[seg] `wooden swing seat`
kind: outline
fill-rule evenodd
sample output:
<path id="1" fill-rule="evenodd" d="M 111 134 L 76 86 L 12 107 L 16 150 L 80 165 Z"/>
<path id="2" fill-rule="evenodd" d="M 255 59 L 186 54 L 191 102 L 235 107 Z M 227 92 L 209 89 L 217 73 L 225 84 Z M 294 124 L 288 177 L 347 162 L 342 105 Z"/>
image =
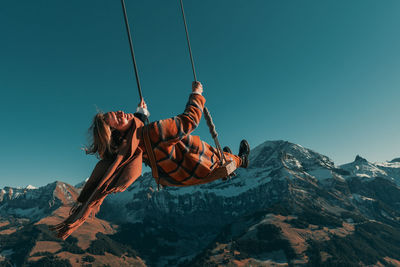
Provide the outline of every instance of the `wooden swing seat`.
<path id="1" fill-rule="evenodd" d="M 205 184 L 213 181 L 218 179 L 222 179 L 224 180 L 234 174 L 234 172 L 237 168 L 235 162 L 231 161 L 227 162 L 226 162 L 222 165 L 212 170 L 209 175 L 205 178 L 204 179 L 200 179 L 192 178 L 186 181 L 182 182 L 173 183 L 169 177 L 161 176 L 156 179 L 160 185 L 165 186 L 182 187 L 196 185 Z"/>

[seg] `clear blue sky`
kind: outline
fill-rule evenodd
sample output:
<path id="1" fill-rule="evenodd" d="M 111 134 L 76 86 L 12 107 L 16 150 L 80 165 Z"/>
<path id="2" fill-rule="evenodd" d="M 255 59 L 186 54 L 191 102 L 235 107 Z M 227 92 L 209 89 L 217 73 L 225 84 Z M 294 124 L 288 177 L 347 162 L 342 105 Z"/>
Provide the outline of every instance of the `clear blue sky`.
<path id="1" fill-rule="evenodd" d="M 347 0 L 290 0 L 286 1 L 270 0 L 184 0 L 199 81 L 203 82 L 208 106 L 212 114 L 223 145 L 230 145 L 236 153 L 240 139 L 247 138 L 253 147 L 267 140 L 283 139 L 305 146 L 328 156 L 338 164 L 351 162 L 357 153 L 371 161 L 384 161 L 400 156 L 400 89 L 400 0 Z M 74 184 L 88 177 L 97 159 L 86 155 L 80 149 L 86 142 L 87 130 L 97 106 L 104 111 L 121 109 L 134 112 L 138 97 L 120 3 L 120 1 L 101 0 L 69 1 L 20 0 L 16 1 L 2 1 L 0 5 L 0 107 L 2 122 L 0 137 L 2 141 L 0 159 L 0 187 L 7 186 L 43 185 L 58 179 Z M 139 1 L 126 0 L 144 95 L 154 120 L 170 117 L 183 111 L 190 89 L 192 77 L 181 15 L 178 1 L 153 0 Z M 204 120 L 196 133 L 212 144 Z"/>

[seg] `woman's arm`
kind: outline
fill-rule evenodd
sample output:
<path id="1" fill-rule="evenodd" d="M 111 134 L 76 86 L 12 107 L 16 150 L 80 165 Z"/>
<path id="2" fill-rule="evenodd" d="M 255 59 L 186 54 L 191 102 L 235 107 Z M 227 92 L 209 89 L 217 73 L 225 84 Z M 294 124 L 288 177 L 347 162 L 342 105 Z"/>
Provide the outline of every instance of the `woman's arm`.
<path id="1" fill-rule="evenodd" d="M 191 133 L 198 125 L 200 121 L 205 102 L 206 102 L 205 98 L 201 94 L 203 90 L 200 82 L 194 82 L 192 86 L 192 92 L 186 105 L 185 111 L 181 114 L 177 116 L 167 119 L 154 122 L 149 125 L 150 127 L 149 132 L 151 141 L 154 143 L 161 142 L 166 142 L 173 143 L 177 142 L 187 135 Z"/>
<path id="2" fill-rule="evenodd" d="M 133 114 L 138 118 L 144 123 L 145 123 L 150 115 L 150 113 L 147 108 L 147 104 L 145 102 L 143 98 L 140 103 L 138 105 L 136 112 Z"/>

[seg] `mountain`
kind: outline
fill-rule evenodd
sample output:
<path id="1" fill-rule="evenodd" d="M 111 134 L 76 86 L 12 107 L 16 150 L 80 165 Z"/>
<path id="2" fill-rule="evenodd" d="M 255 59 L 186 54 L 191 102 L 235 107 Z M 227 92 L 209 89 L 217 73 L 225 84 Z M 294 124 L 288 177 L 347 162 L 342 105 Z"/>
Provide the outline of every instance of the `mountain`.
<path id="1" fill-rule="evenodd" d="M 358 154 L 355 159 L 352 163 L 345 164 L 340 167 L 350 173 L 347 175 L 359 177 L 366 180 L 371 179 L 375 179 L 373 178 L 379 177 L 383 178 L 395 183 L 399 186 L 400 184 L 400 162 L 398 158 L 392 160 L 388 162 L 380 163 L 372 163 L 361 157 Z"/>
<path id="2" fill-rule="evenodd" d="M 55 224 L 67 216 L 68 210 L 80 191 L 76 187 L 60 182 L 35 189 L 4 188 L 0 196 L 0 263 L 33 266 L 48 264 L 60 266 L 80 266 L 84 265 L 103 266 L 248 266 L 356 266 L 364 265 L 389 266 L 400 266 L 400 161 L 394 160 L 383 163 L 371 163 L 358 155 L 353 163 L 337 166 L 327 157 L 304 147 L 285 141 L 267 141 L 252 150 L 249 169 L 237 169 L 237 176 L 227 181 L 220 180 L 204 185 L 182 188 L 167 187 L 159 190 L 150 173 L 146 173 L 124 192 L 109 196 L 104 202 L 96 219 L 88 221 L 65 241 L 56 240 L 47 229 L 48 225 Z"/>
<path id="3" fill-rule="evenodd" d="M 31 187 L 23 188 L 16 188 L 6 187 L 0 191 L 0 266 L 80 266 L 84 263 L 94 262 L 100 266 L 105 265 L 112 265 L 117 263 L 140 266 L 141 260 L 137 258 L 133 251 L 129 248 L 120 250 L 129 252 L 122 260 L 120 255 L 109 254 L 102 251 L 102 255 L 98 255 L 95 260 L 92 254 L 98 253 L 92 243 L 98 240 L 97 236 L 103 234 L 107 235 L 114 234 L 117 226 L 109 222 L 96 218 L 90 219 L 69 238 L 65 241 L 59 241 L 48 229 L 48 225 L 55 225 L 68 216 L 69 210 L 79 193 L 79 189 L 65 183 L 58 181 L 36 189 Z M 113 245 L 114 250 L 120 245 Z"/>

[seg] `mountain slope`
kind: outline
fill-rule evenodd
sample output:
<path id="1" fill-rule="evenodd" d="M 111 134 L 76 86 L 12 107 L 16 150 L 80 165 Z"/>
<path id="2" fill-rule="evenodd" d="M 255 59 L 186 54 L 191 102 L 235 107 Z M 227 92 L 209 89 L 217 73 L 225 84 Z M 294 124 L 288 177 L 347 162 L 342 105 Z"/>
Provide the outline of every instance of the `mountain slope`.
<path id="1" fill-rule="evenodd" d="M 371 163 L 360 157 L 348 164 L 337 166 L 327 157 L 304 147 L 285 141 L 267 141 L 252 150 L 249 168 L 237 170 L 237 176 L 227 181 L 219 181 L 199 186 L 183 188 L 164 188 L 159 191 L 151 174 L 146 173 L 124 192 L 107 197 L 97 218 L 88 221 L 65 241 L 53 239 L 46 227 L 61 221 L 67 214 L 71 201 L 80 193 L 78 189 L 60 182 L 36 189 L 5 189 L 0 198 L 0 242 L 0 253 L 4 260 L 31 265 L 47 262 L 79 266 L 83 264 L 121 266 L 209 266 L 220 265 L 243 266 L 321 266 L 398 265 L 400 261 L 399 251 L 400 235 L 400 163 L 395 160 L 383 163 Z M 17 241 L 23 237 L 28 239 L 23 242 Z M 33 198 L 38 205 L 31 204 Z"/>
<path id="2" fill-rule="evenodd" d="M 77 266 L 87 263 L 99 265 L 112 265 L 118 262 L 120 266 L 145 266 L 132 249 L 122 247 L 117 244 L 113 244 L 113 249 L 103 248 L 99 249 L 92 243 L 105 238 L 98 237 L 102 234 L 110 235 L 116 232 L 117 226 L 98 218 L 90 219 L 65 241 L 59 240 L 48 230 L 48 226 L 57 224 L 67 217 L 71 206 L 78 195 L 79 190 L 70 185 L 60 182 L 55 182 L 39 188 L 5 188 L 0 204 L 0 263 L 21 266 L 25 265 L 32 266 Z M 125 254 L 124 258 L 120 257 Z M 114 254 L 110 253 L 110 249 Z"/>

